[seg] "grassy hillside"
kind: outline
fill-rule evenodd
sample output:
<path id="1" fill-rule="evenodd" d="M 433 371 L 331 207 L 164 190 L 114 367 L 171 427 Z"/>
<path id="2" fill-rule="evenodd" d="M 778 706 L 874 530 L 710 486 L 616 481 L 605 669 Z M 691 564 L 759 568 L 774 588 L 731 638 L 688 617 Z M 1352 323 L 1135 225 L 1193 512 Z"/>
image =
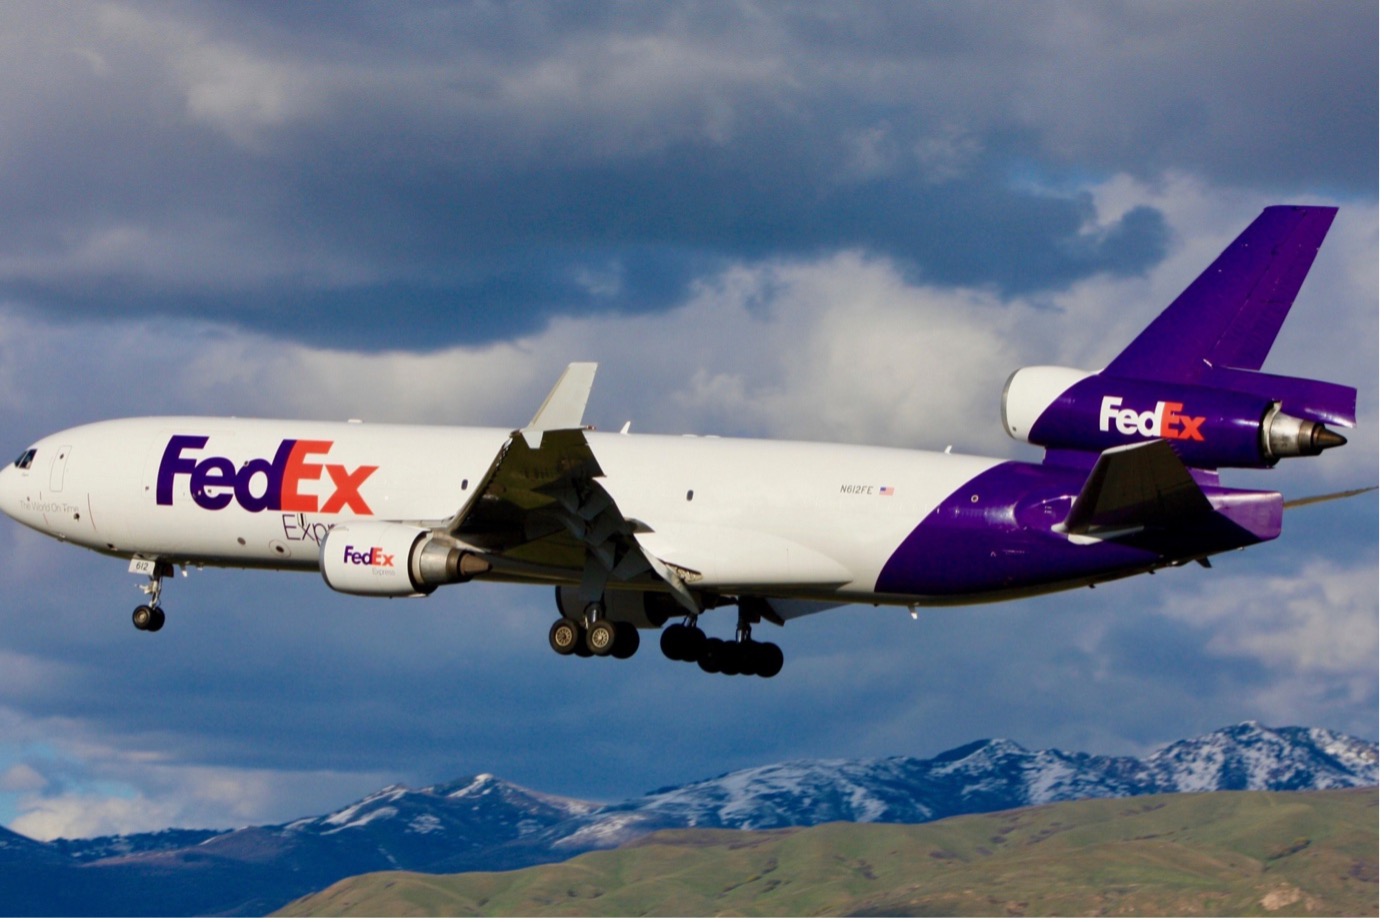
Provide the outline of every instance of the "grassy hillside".
<path id="1" fill-rule="evenodd" d="M 1378 790 L 1294 793 L 1222 792 L 1066 803 L 995 814 L 958 817 L 918 826 L 849 824 L 764 832 L 694 830 L 661 832 L 621 850 L 586 854 L 567 862 L 511 872 L 434 876 L 411 873 L 380 873 L 349 879 L 285 907 L 279 915 L 375 916 L 464 915 L 532 916 L 889 915 L 1378 915 Z"/>

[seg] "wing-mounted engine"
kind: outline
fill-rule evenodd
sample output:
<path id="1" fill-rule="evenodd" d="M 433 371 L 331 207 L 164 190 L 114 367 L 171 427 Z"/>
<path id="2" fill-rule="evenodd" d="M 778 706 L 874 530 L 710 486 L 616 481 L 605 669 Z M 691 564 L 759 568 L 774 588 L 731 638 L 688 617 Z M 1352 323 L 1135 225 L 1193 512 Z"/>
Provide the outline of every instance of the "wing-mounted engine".
<path id="1" fill-rule="evenodd" d="M 1226 381 L 1244 389 L 1116 377 L 1066 368 L 1039 366 L 1019 369 L 1007 380 L 1002 400 L 1002 419 L 1006 432 L 1013 438 L 1047 448 L 1100 452 L 1109 448 L 1161 438 L 1170 443 L 1186 466 L 1210 469 L 1223 467 L 1272 468 L 1283 457 L 1319 455 L 1323 450 L 1345 444 L 1345 438 L 1327 427 L 1326 422 L 1353 426 L 1355 390 L 1323 382 L 1240 371 L 1218 374 L 1219 369 L 1208 369 L 1210 382 Z"/>
<path id="2" fill-rule="evenodd" d="M 427 595 L 440 585 L 465 582 L 490 569 L 490 565 L 471 548 L 442 532 L 413 525 L 392 522 L 351 521 L 335 525 L 321 543 L 320 568 L 325 581 L 333 590 L 356 595 L 394 597 L 414 597 Z"/>

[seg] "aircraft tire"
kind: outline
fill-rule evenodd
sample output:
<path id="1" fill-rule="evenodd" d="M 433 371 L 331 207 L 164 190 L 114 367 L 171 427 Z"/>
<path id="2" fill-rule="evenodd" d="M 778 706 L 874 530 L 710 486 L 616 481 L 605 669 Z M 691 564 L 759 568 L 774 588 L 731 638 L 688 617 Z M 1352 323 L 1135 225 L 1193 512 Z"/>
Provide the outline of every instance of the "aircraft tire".
<path id="1" fill-rule="evenodd" d="M 593 655 L 602 656 L 611 655 L 616 645 L 618 634 L 615 624 L 602 618 L 597 620 L 587 628 L 586 637 L 586 645 Z"/>
<path id="2" fill-rule="evenodd" d="M 727 642 L 717 638 L 711 638 L 706 640 L 702 650 L 697 659 L 698 666 L 705 672 L 710 673 L 722 672 L 722 662 L 721 653 Z"/>
<path id="3" fill-rule="evenodd" d="M 156 632 L 162 629 L 166 621 L 166 617 L 164 612 L 161 607 L 155 606 L 152 610 L 153 617 L 146 629 L 150 632 Z"/>
<path id="4" fill-rule="evenodd" d="M 150 625 L 154 622 L 155 618 L 154 613 L 155 609 L 147 605 L 140 605 L 133 610 L 132 617 L 132 623 L 137 630 L 143 631 L 147 631 L 151 630 Z"/>
<path id="5" fill-rule="evenodd" d="M 611 653 L 614 658 L 623 660 L 631 657 L 638 651 L 640 644 L 639 630 L 633 625 L 627 622 L 616 622 L 616 641 Z"/>
<path id="6" fill-rule="evenodd" d="M 707 637 L 701 629 L 694 626 L 687 626 L 683 635 L 681 659 L 686 662 L 697 662 L 706 648 L 707 642 Z"/>
<path id="7" fill-rule="evenodd" d="M 667 627 L 660 635 L 660 648 L 666 658 L 676 661 L 685 660 L 685 653 L 688 646 L 687 641 L 687 635 L 688 627 L 678 622 Z"/>
<path id="8" fill-rule="evenodd" d="M 781 648 L 772 643 L 764 643 L 758 645 L 754 662 L 753 674 L 763 678 L 771 678 L 780 672 L 784 664 L 784 658 Z"/>
<path id="9" fill-rule="evenodd" d="M 561 618 L 551 626 L 549 634 L 550 645 L 554 651 L 561 655 L 572 655 L 583 643 L 582 630 L 577 622 L 568 618 Z"/>

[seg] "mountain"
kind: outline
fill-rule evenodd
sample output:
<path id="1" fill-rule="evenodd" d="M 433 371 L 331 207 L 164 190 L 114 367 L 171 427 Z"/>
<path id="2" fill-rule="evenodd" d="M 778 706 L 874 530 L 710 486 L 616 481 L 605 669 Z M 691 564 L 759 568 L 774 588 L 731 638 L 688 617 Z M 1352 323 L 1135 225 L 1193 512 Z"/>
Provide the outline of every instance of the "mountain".
<path id="1" fill-rule="evenodd" d="M 516 851 L 506 859 L 504 847 L 557 823 L 590 813 L 600 805 L 534 792 L 484 774 L 459 782 L 416 789 L 393 785 L 331 813 L 278 825 L 253 827 L 208 836 L 181 831 L 43 844 L 0 829 L 0 916 L 45 915 L 177 916 L 182 915 L 262 915 L 302 895 L 354 874 L 400 868 L 441 872 L 487 867 L 508 868 L 526 864 Z M 25 861 L 6 862 L 10 837 L 14 853 L 30 856 Z M 27 876 L 41 866 L 44 874 Z"/>
<path id="2" fill-rule="evenodd" d="M 262 914 L 343 878 L 372 871 L 401 869 L 436 873 L 520 868 L 623 845 L 657 830 L 693 828 L 768 829 L 838 822 L 921 823 L 961 814 L 991 812 L 1060 801 L 1211 790 L 1308 790 L 1378 785 L 1378 745 L 1331 731 L 1301 728 L 1270 729 L 1251 721 L 1164 747 L 1145 759 L 1028 749 L 1008 740 L 982 740 L 927 759 L 803 760 L 738 771 L 606 806 L 535 792 L 485 774 L 451 783 L 416 789 L 393 785 L 326 815 L 217 834 L 181 831 L 44 844 L 0 829 L 0 915 L 156 915 Z"/>
<path id="3" fill-rule="evenodd" d="M 48 843 L 56 852 L 79 863 L 88 863 L 106 859 L 142 853 L 168 851 L 193 847 L 228 831 L 204 829 L 167 829 L 157 832 L 106 836 L 83 839 L 70 839 L 60 838 Z"/>
<path id="4" fill-rule="evenodd" d="M 658 829 L 693 827 L 761 829 L 839 822 L 921 823 L 961 814 L 989 812 L 1068 800 L 1224 790 L 1311 790 L 1378 785 L 1378 745 L 1328 730 L 1297 728 L 1269 729 L 1255 722 L 1246 722 L 1161 748 L 1145 759 L 1086 755 L 1053 749 L 1033 751 L 1007 740 L 978 741 L 928 759 L 804 760 L 742 770 L 687 785 L 661 790 L 555 826 L 540 835 L 558 854 L 616 847 Z"/>
<path id="5" fill-rule="evenodd" d="M 433 875 L 387 872 L 348 879 L 281 909 L 276 915 L 345 917 L 492 916 L 680 917 L 1111 916 L 1153 917 L 1277 915 L 1378 917 L 1378 789 L 1289 792 L 1217 792 L 1069 802 L 988 814 L 953 817 L 923 825 L 836 824 L 779 830 L 664 830 L 619 851 L 591 852 L 563 862 L 502 873 Z"/>

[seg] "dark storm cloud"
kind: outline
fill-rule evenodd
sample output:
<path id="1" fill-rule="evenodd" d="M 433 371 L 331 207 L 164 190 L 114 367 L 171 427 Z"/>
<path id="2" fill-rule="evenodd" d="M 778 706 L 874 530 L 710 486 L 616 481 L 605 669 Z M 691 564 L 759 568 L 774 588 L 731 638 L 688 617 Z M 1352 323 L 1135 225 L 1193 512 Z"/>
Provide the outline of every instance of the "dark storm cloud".
<path id="1" fill-rule="evenodd" d="M 1049 290 L 1096 272 L 1141 273 L 1162 255 L 1166 227 L 1155 211 L 1133 212 L 1114 228 L 1091 229 L 1091 203 L 1069 183 L 1036 187 L 1015 177 L 1096 170 L 1155 176 L 1167 169 L 1244 182 L 1366 192 L 1374 187 L 1374 12 L 1363 3 L 1308 10 L 1298 4 L 1149 5 L 1063 3 L 1026 5 L 450 5 L 267 5 L 7 7 L 10 91 L 0 95 L 0 119 L 10 127 L 0 199 L 0 291 L 45 312 L 211 317 L 326 344 L 379 347 L 484 340 L 537 327 L 555 313 L 658 310 L 680 299 L 692 279 L 725 262 L 853 248 L 891 256 L 929 281 L 994 287 L 1005 294 Z"/>

